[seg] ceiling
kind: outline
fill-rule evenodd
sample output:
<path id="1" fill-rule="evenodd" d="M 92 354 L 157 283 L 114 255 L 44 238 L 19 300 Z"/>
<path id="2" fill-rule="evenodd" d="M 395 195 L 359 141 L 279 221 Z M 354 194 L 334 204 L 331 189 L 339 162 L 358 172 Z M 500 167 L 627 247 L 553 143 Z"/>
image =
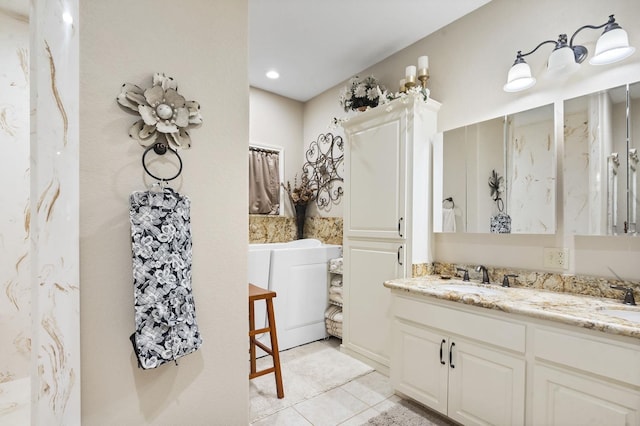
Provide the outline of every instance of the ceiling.
<path id="1" fill-rule="evenodd" d="M 491 0 L 253 0 L 249 0 L 249 81 L 252 86 L 300 101 L 306 101 L 399 51 L 485 4 Z M 276 69 L 281 77 L 276 80 L 269 80 L 264 74 L 271 69 Z"/>
<path id="2" fill-rule="evenodd" d="M 252 86 L 300 101 L 306 101 L 410 45 L 485 4 L 491 0 L 253 0 L 249 0 L 249 81 Z M 0 0 L 0 8 L 11 12 L 28 15 L 29 0 Z M 278 80 L 270 80 L 264 75 L 270 69 L 276 69 L 281 76 Z"/>

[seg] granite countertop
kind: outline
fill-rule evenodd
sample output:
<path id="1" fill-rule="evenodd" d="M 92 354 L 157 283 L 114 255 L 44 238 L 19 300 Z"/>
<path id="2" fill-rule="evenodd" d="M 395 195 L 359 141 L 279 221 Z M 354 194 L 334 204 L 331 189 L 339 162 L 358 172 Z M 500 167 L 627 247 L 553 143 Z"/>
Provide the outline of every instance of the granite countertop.
<path id="1" fill-rule="evenodd" d="M 411 293 L 510 313 L 514 313 L 541 319 L 555 321 L 574 326 L 640 339 L 640 322 L 605 314 L 604 310 L 613 310 L 613 314 L 632 311 L 640 313 L 640 306 L 631 306 L 623 304 L 621 300 L 602 298 L 518 287 L 503 288 L 497 284 L 484 285 L 473 282 L 464 282 L 459 279 L 445 279 L 435 275 L 416 278 L 390 280 L 384 283 L 384 287 Z M 458 289 L 462 284 L 464 289 Z M 469 291 L 464 290 L 469 286 Z"/>

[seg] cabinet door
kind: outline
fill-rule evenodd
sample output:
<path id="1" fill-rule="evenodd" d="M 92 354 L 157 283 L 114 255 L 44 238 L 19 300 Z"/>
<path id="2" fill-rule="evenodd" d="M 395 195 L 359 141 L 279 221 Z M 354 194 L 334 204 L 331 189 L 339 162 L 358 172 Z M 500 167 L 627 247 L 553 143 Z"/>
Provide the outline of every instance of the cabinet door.
<path id="1" fill-rule="evenodd" d="M 349 348 L 385 366 L 389 365 L 389 349 L 391 318 L 391 299 L 390 290 L 383 286 L 383 282 L 395 278 L 404 277 L 405 265 L 404 259 L 405 245 L 401 243 L 388 243 L 369 241 L 346 240 L 344 247 L 344 290 L 346 294 L 344 306 L 344 344 Z"/>
<path id="2" fill-rule="evenodd" d="M 525 360 L 508 355 L 460 338 L 451 338 L 450 349 L 452 355 L 449 370 L 449 397 L 448 416 L 466 425 L 519 425 L 524 423 L 525 379 Z"/>
<path id="3" fill-rule="evenodd" d="M 533 409 L 533 424 L 556 425 L 600 425 L 617 426 L 640 425 L 640 392 L 631 389 L 607 383 L 597 379 L 575 373 L 568 372 L 537 364 L 534 368 Z"/>
<path id="4" fill-rule="evenodd" d="M 406 208 L 405 203 L 406 195 L 405 182 L 406 160 L 406 130 L 403 125 L 404 115 L 386 118 L 390 121 L 377 120 L 367 124 L 366 128 L 350 132 L 345 156 L 346 188 L 345 211 L 345 237 L 394 238 L 405 238 L 404 228 L 406 219 Z"/>
<path id="5" fill-rule="evenodd" d="M 447 406 L 448 354 L 449 340 L 443 335 L 421 327 L 415 327 L 396 318 L 393 325 L 393 336 L 390 375 L 393 388 L 443 414 L 447 415 Z"/>

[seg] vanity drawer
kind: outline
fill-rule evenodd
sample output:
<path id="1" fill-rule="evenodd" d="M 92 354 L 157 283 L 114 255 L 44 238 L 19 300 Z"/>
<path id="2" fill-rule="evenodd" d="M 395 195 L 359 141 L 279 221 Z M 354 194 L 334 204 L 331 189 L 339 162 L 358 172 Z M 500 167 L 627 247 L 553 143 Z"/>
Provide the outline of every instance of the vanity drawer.
<path id="1" fill-rule="evenodd" d="M 534 355 L 537 359 L 549 361 L 633 385 L 640 386 L 640 347 L 627 346 L 615 340 L 601 339 L 591 336 L 583 335 L 540 328 L 536 328 L 534 334 Z"/>
<path id="2" fill-rule="evenodd" d="M 422 299 L 418 300 L 396 295 L 394 302 L 394 310 L 396 317 L 441 330 L 447 333 L 455 334 L 516 352 L 525 353 L 526 328 L 524 324 L 483 315 L 470 312 L 466 309 L 451 308 Z"/>

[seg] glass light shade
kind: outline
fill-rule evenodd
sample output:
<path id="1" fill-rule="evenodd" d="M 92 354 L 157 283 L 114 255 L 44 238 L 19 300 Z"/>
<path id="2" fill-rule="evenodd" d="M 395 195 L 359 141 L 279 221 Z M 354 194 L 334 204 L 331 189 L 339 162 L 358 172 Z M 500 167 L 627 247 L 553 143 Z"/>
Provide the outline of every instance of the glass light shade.
<path id="1" fill-rule="evenodd" d="M 604 65 L 616 62 L 626 58 L 635 52 L 635 48 L 629 46 L 628 37 L 626 31 L 621 28 L 617 28 L 606 32 L 601 35 L 597 42 L 594 55 L 589 61 L 590 64 L 595 65 Z"/>
<path id="2" fill-rule="evenodd" d="M 509 71 L 508 76 L 507 84 L 504 85 L 503 90 L 507 92 L 516 92 L 530 88 L 536 83 L 536 79 L 532 77 L 530 67 L 525 61 L 514 64 Z"/>
<path id="3" fill-rule="evenodd" d="M 576 63 L 574 51 L 568 46 L 558 48 L 553 50 L 548 59 L 547 70 L 550 75 L 556 77 L 556 76 L 565 75 L 575 72 L 579 69 L 579 64 Z"/>

